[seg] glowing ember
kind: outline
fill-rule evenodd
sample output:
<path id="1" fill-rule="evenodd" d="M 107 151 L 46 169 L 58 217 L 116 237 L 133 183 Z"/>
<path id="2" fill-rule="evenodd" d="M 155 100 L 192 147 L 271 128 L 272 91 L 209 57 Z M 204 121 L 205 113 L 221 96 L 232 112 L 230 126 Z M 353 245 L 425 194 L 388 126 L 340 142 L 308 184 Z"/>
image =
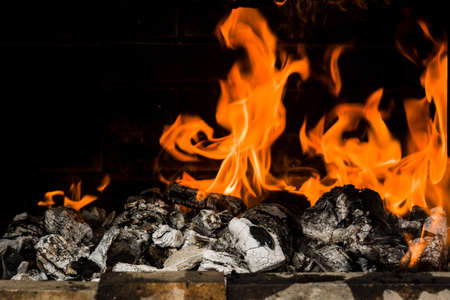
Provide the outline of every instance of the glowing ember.
<path id="1" fill-rule="evenodd" d="M 288 57 L 280 68 L 276 68 L 276 39 L 270 31 L 266 22 L 257 10 L 248 8 L 240 8 L 232 11 L 230 15 L 218 28 L 218 32 L 225 45 L 230 48 L 242 47 L 247 51 L 249 68 L 240 61 L 231 68 L 227 80 L 221 82 L 221 95 L 217 106 L 216 119 L 219 124 L 230 131 L 229 135 L 219 138 L 214 137 L 213 129 L 197 116 L 180 115 L 174 123 L 165 129 L 160 141 L 162 147 L 176 158 L 183 161 L 194 161 L 200 156 L 223 161 L 215 179 L 197 180 L 186 174 L 178 182 L 205 192 L 215 192 L 241 197 L 248 203 L 250 197 L 254 198 L 265 190 L 293 189 L 282 180 L 275 178 L 270 172 L 271 162 L 270 147 L 285 129 L 285 108 L 282 103 L 285 84 L 290 74 L 299 73 L 304 80 L 309 74 L 307 59 L 293 60 Z M 197 138 L 201 132 L 207 137 L 207 141 L 201 141 Z"/>
<path id="2" fill-rule="evenodd" d="M 38 202 L 38 206 L 53 207 L 55 204 L 54 197 L 64 197 L 64 206 L 72 208 L 78 211 L 85 206 L 97 200 L 98 196 L 89 194 L 81 196 L 81 180 L 76 183 L 72 183 L 69 189 L 71 194 L 70 198 L 65 195 L 64 191 L 59 190 L 47 192 L 44 196 L 44 200 Z M 101 192 L 109 185 L 110 181 L 109 175 L 105 175 L 102 180 L 100 184 L 97 188 L 98 191 Z"/>

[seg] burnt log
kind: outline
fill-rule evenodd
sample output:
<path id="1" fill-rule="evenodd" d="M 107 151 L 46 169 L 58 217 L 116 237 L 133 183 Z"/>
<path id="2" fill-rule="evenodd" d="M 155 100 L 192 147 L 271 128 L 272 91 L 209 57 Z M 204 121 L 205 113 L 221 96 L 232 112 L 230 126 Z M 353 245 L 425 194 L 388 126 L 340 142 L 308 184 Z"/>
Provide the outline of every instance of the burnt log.
<path id="1" fill-rule="evenodd" d="M 169 186 L 166 196 L 167 202 L 174 204 L 178 204 L 195 209 L 208 209 L 216 211 L 220 211 L 227 210 L 234 216 L 238 215 L 246 209 L 246 206 L 241 199 L 233 196 L 214 193 L 209 193 L 201 200 L 199 200 L 198 190 L 175 183 L 174 183 Z"/>

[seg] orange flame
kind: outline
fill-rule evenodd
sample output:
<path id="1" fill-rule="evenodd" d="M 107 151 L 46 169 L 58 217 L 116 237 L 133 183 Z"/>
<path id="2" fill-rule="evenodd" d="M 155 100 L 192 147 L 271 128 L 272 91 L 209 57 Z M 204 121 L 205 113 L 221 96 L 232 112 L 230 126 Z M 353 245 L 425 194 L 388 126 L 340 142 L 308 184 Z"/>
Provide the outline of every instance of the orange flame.
<path id="1" fill-rule="evenodd" d="M 297 73 L 304 79 L 310 74 L 306 58 L 295 60 L 288 58 L 280 68 L 276 68 L 276 38 L 271 32 L 265 20 L 256 9 L 246 8 L 239 8 L 232 11 L 228 18 L 218 27 L 218 33 L 227 48 L 244 48 L 248 57 L 246 64 L 238 62 L 233 65 L 226 80 L 220 81 L 221 95 L 217 106 L 216 117 L 218 124 L 230 131 L 230 135 L 215 139 L 213 129 L 197 116 L 180 115 L 174 123 L 165 129 L 160 139 L 161 146 L 177 159 L 184 161 L 195 161 L 200 156 L 223 161 L 215 179 L 197 180 L 186 174 L 179 180 L 182 184 L 200 189 L 205 192 L 215 192 L 242 197 L 246 202 L 249 197 L 261 194 L 264 189 L 292 189 L 283 180 L 275 178 L 270 172 L 271 161 L 270 147 L 285 129 L 285 108 L 282 102 L 286 81 L 290 74 Z M 200 132 L 205 134 L 207 141 L 201 141 L 197 138 Z"/>
<path id="2" fill-rule="evenodd" d="M 44 196 L 44 200 L 38 202 L 38 206 L 44 206 L 49 208 L 55 205 L 54 197 L 59 196 L 64 197 L 64 206 L 72 208 L 78 211 L 85 206 L 97 200 L 98 196 L 89 194 L 81 196 L 81 180 L 76 183 L 72 183 L 69 189 L 71 194 L 70 198 L 65 195 L 64 191 L 59 190 L 47 192 Z M 101 183 L 97 188 L 98 192 L 103 192 L 110 182 L 110 178 L 107 173 L 102 179 Z"/>
<path id="3" fill-rule="evenodd" d="M 443 206 L 444 189 L 448 189 L 448 181 L 443 180 L 447 170 L 448 159 L 447 154 L 447 43 L 437 43 L 430 37 L 436 47 L 435 55 L 425 61 L 426 68 L 421 78 L 421 83 L 425 90 L 426 98 L 418 100 L 406 100 L 404 104 L 409 128 L 408 151 L 403 157 L 400 142 L 392 137 L 383 119 L 382 113 L 378 108 L 382 95 L 382 89 L 375 92 L 368 98 L 365 105 L 357 104 L 341 104 L 334 109 L 332 117 L 337 117 L 337 121 L 325 132 L 325 116 L 312 131 L 306 132 L 306 119 L 302 125 L 299 136 L 303 151 L 323 155 L 327 169 L 327 176 L 324 180 L 317 177 L 309 178 L 299 190 L 310 199 L 316 199 L 321 194 L 336 185 L 351 184 L 361 188 L 370 188 L 378 192 L 384 199 L 386 208 L 397 215 L 403 215 L 416 205 L 426 208 L 431 204 L 435 206 Z M 354 131 L 363 120 L 367 122 L 367 141 L 362 141 L 358 138 L 344 138 L 344 133 Z M 432 102 L 437 109 L 431 119 L 429 107 Z M 421 23 L 426 36 L 430 36 L 425 24 Z M 322 182 L 331 180 L 335 182 L 331 185 L 326 185 Z"/>

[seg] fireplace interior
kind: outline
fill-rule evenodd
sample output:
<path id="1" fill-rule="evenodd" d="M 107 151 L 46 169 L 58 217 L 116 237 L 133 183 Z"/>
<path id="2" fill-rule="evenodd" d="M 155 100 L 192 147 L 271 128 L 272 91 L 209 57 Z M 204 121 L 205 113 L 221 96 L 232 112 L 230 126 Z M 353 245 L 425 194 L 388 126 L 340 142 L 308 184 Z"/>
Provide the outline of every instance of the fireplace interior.
<path id="1" fill-rule="evenodd" d="M 277 41 L 275 74 L 289 64 L 287 56 L 300 60 L 307 58 L 308 70 L 295 72 L 283 81 L 282 102 L 285 108 L 285 127 L 267 149 L 271 155 L 270 174 L 277 178 L 288 178 L 290 186 L 298 188 L 311 176 L 324 178 L 330 171 L 323 155 L 310 155 L 299 141 L 300 129 L 313 130 L 325 115 L 336 116 L 336 107 L 349 104 L 362 115 L 368 110 L 367 99 L 379 96 L 379 109 L 392 137 L 399 142 L 401 154 L 408 152 L 409 125 L 404 100 L 425 98 L 425 90 L 420 79 L 426 67 L 423 63 L 443 40 L 446 63 L 447 47 L 444 8 L 424 1 L 362 0 L 334 1 L 316 0 L 190 0 L 186 1 L 119 1 L 108 3 L 36 3 L 25 6 L 16 3 L 0 4 L 0 69 L 4 106 L 3 110 L 5 161 L 4 208 L 0 212 L 0 234 L 5 239 L 23 230 L 42 230 L 34 249 L 41 260 L 21 267 L 44 269 L 48 279 L 92 281 L 100 280 L 97 297 L 125 297 L 126 283 L 141 282 L 128 288 L 133 291 L 145 289 L 140 283 L 170 282 L 179 288 L 174 282 L 192 282 L 193 286 L 221 283 L 214 273 L 205 277 L 189 272 L 174 278 L 156 273 L 136 275 L 124 273 L 119 277 L 107 273 L 99 280 L 101 272 L 156 272 L 158 268 L 170 271 L 215 270 L 228 275 L 229 286 L 224 288 L 229 298 L 238 299 L 240 291 L 256 299 L 276 294 L 280 286 L 316 281 L 318 285 L 337 281 L 352 286 L 350 293 L 356 299 L 365 299 L 357 288 L 376 282 L 376 289 L 384 289 L 382 277 L 371 277 L 370 272 L 401 272 L 391 281 L 414 291 L 414 286 L 432 293 L 450 290 L 448 275 L 427 275 L 410 272 L 448 271 L 447 244 L 448 200 L 422 209 L 417 205 L 407 212 L 401 204 L 402 218 L 388 208 L 381 191 L 352 181 L 337 186 L 326 195 L 324 190 L 295 193 L 268 188 L 262 183 L 262 193 L 227 193 L 215 190 L 208 194 L 188 180 L 176 181 L 187 172 L 196 179 L 210 179 L 216 177 L 222 161 L 200 157 L 199 161 L 176 159 L 174 153 L 186 153 L 177 143 L 173 149 L 159 141 L 182 114 L 198 116 L 214 129 L 214 138 L 230 134 L 215 117 L 218 100 L 222 95 L 219 81 L 225 82 L 232 66 L 238 61 L 242 76 L 259 64 L 251 65 L 252 52 L 237 42 L 237 47 L 223 46 L 227 39 L 218 29 L 231 15 L 249 11 L 265 20 Z M 345 139 L 370 140 L 369 118 L 345 133 Z M 20 272 L 16 269 L 11 272 L 5 264 L 19 265 L 24 257 L 6 260 L 7 245 L 3 249 L 0 242 L 2 279 L 9 279 Z M 84 199 L 83 195 L 95 195 L 96 199 L 79 211 L 65 208 L 64 194 L 72 200 Z M 440 106 L 434 102 L 429 107 L 429 116 L 443 115 L 445 134 L 440 143 L 447 143 L 447 104 Z M 189 140 L 206 152 L 211 142 L 202 128 L 201 134 Z M 297 272 L 347 272 L 339 278 L 334 275 L 291 275 Z M 235 274 L 264 271 L 291 273 L 289 279 L 267 274 Z M 263 40 L 267 37 L 249 21 L 252 32 L 248 36 Z M 332 55 L 336 55 L 340 87 L 333 76 Z M 422 245 L 426 244 L 422 262 L 413 250 Z M 189 250 L 179 254 L 195 261 L 180 261 L 176 248 Z M 366 246 L 367 235 L 381 246 Z M 238 248 L 239 258 L 223 254 L 234 251 Z M 268 291 L 250 292 L 266 284 Z M 50 199 L 48 191 L 63 191 Z M 338 122 L 329 117 L 327 129 Z M 349 272 L 368 272 L 357 278 Z M 304 299 L 315 299 L 304 290 Z M 288 256 L 290 264 L 278 258 Z M 144 223 L 150 215 L 154 223 Z M 0 294 L 8 289 L 0 284 Z M 270 105 L 262 99 L 257 105 Z M 189 297 L 196 298 L 195 287 Z M 404 298 L 403 288 L 396 291 Z M 69 265 L 61 262 L 71 257 Z M 265 248 L 262 255 L 256 249 Z"/>

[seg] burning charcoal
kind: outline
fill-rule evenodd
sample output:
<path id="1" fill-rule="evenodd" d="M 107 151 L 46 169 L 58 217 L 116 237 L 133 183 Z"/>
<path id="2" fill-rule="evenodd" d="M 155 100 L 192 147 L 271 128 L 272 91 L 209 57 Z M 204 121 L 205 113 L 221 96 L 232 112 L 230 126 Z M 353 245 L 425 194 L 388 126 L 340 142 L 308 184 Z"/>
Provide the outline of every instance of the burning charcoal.
<path id="1" fill-rule="evenodd" d="M 281 247 L 277 236 L 263 228 L 256 226 L 246 218 L 233 218 L 229 223 L 228 227 L 236 242 L 235 247 L 244 257 L 250 271 L 255 272 L 274 269 L 285 263 L 286 258 Z"/>
<path id="2" fill-rule="evenodd" d="M 330 272 L 347 272 L 352 271 L 350 264 L 350 259 L 346 253 L 344 252 L 342 248 L 336 245 L 326 245 L 314 251 L 315 256 L 315 260 L 325 271 Z"/>
<path id="3" fill-rule="evenodd" d="M 218 213 L 213 212 L 215 211 L 202 209 L 197 216 L 193 218 L 192 222 L 194 230 L 199 233 L 206 236 L 211 237 L 216 237 L 216 232 L 220 229 L 227 225 L 232 218 L 231 214 L 227 211 L 225 211 Z"/>
<path id="4" fill-rule="evenodd" d="M 150 236 L 147 230 L 145 230 L 137 226 L 134 225 L 130 226 L 126 226 L 120 230 L 119 234 L 113 242 L 108 251 L 107 258 L 107 265 L 113 265 L 119 262 L 136 263 L 141 256 L 149 245 L 150 241 Z"/>
<path id="5" fill-rule="evenodd" d="M 118 263 L 113 267 L 112 271 L 115 272 L 154 272 L 160 270 L 156 268 L 151 266 L 145 265 L 134 265 L 126 263 Z"/>
<path id="6" fill-rule="evenodd" d="M 85 243 L 90 241 L 93 236 L 92 230 L 88 224 L 84 223 L 80 217 L 77 212 L 71 209 L 63 207 L 56 208 L 52 208 L 48 209 L 45 213 L 45 217 L 44 222 L 47 232 L 53 234 L 57 234 L 61 236 L 67 241 L 71 241 L 78 245 L 81 242 Z"/>
<path id="7" fill-rule="evenodd" d="M 13 280 L 30 280 L 35 281 L 44 280 L 48 280 L 48 278 L 45 273 L 37 271 L 35 268 L 24 273 L 18 273 L 10 279 Z"/>
<path id="8" fill-rule="evenodd" d="M 217 241 L 217 239 L 215 238 L 210 237 L 202 235 L 193 230 L 186 230 L 184 234 L 184 242 L 183 247 L 185 247 L 193 245 L 198 247 L 199 248 L 206 248 Z"/>
<path id="9" fill-rule="evenodd" d="M 92 227 L 90 228 L 96 228 L 100 227 L 105 220 L 106 216 L 106 211 L 103 209 L 98 207 L 92 206 L 94 207 L 84 207 L 81 211 L 81 215 L 84 221 Z"/>
<path id="10" fill-rule="evenodd" d="M 198 266 L 202 260 L 203 254 L 206 250 L 206 249 L 199 248 L 195 246 L 187 246 L 189 247 L 184 247 L 170 255 L 164 263 L 164 268 L 176 271 L 192 270 Z"/>
<path id="11" fill-rule="evenodd" d="M 175 183 L 174 183 L 169 186 L 167 194 L 167 198 L 170 203 L 174 203 L 183 205 L 190 208 L 201 209 L 208 209 L 216 211 L 228 210 L 233 216 L 237 215 L 246 209 L 244 202 L 240 199 L 236 197 L 221 194 L 213 193 L 208 194 L 202 201 L 198 201 L 198 190 Z"/>
<path id="12" fill-rule="evenodd" d="M 165 248 L 166 247 L 171 247 L 176 248 L 180 247 L 183 243 L 184 242 L 183 235 L 180 231 L 172 228 L 167 225 L 160 225 L 157 230 L 153 232 L 152 239 L 155 245 Z"/>
<path id="13" fill-rule="evenodd" d="M 430 210 L 430 216 L 425 219 L 423 229 L 424 237 L 417 238 L 410 242 L 410 248 L 408 252 L 405 256 L 402 262 L 405 266 L 414 267 L 419 270 L 424 271 L 436 271 L 445 268 L 447 261 L 447 218 L 444 210 L 440 207 L 436 207 Z"/>
<path id="14" fill-rule="evenodd" d="M 245 263 L 236 257 L 231 254 L 224 252 L 218 252 L 211 250 L 206 250 L 203 255 L 201 263 L 198 270 L 200 271 L 213 270 L 224 273 L 225 275 L 229 275 L 233 272 L 240 273 L 250 273 Z"/>
<path id="15" fill-rule="evenodd" d="M 86 257 L 90 254 L 86 247 L 81 247 L 76 245 L 71 241 L 66 241 L 63 237 L 56 234 L 51 234 L 41 238 L 35 247 L 37 251 L 37 261 L 39 269 L 44 272 L 49 276 L 55 279 L 60 280 L 68 279 L 72 277 L 67 272 L 67 266 L 73 261 L 77 260 L 81 257 Z"/>
<path id="16" fill-rule="evenodd" d="M 99 267 L 101 272 L 105 272 L 106 271 L 106 267 L 107 253 L 111 245 L 115 238 L 119 235 L 120 231 L 117 227 L 113 227 L 107 231 L 104 235 L 102 239 L 99 243 L 96 248 L 91 254 L 88 259 L 96 263 Z"/>
<path id="17" fill-rule="evenodd" d="M 334 188 L 329 192 L 322 195 L 313 207 L 306 209 L 300 220 L 302 226 L 302 230 L 308 241 L 315 241 L 315 243 L 303 242 L 304 251 L 310 256 L 318 255 L 317 262 L 323 264 L 324 270 L 347 269 L 349 265 L 358 265 L 352 262 L 351 257 L 357 258 L 362 257 L 368 260 L 370 265 L 376 264 L 380 270 L 393 270 L 399 266 L 402 257 L 406 252 L 407 248 L 398 226 L 401 222 L 395 217 L 384 211 L 382 201 L 376 192 L 367 189 L 363 190 L 357 190 L 351 185 Z M 336 266 L 327 264 L 326 257 L 336 255 L 336 261 L 340 263 Z M 324 253 L 317 253 L 317 244 L 327 245 Z"/>

